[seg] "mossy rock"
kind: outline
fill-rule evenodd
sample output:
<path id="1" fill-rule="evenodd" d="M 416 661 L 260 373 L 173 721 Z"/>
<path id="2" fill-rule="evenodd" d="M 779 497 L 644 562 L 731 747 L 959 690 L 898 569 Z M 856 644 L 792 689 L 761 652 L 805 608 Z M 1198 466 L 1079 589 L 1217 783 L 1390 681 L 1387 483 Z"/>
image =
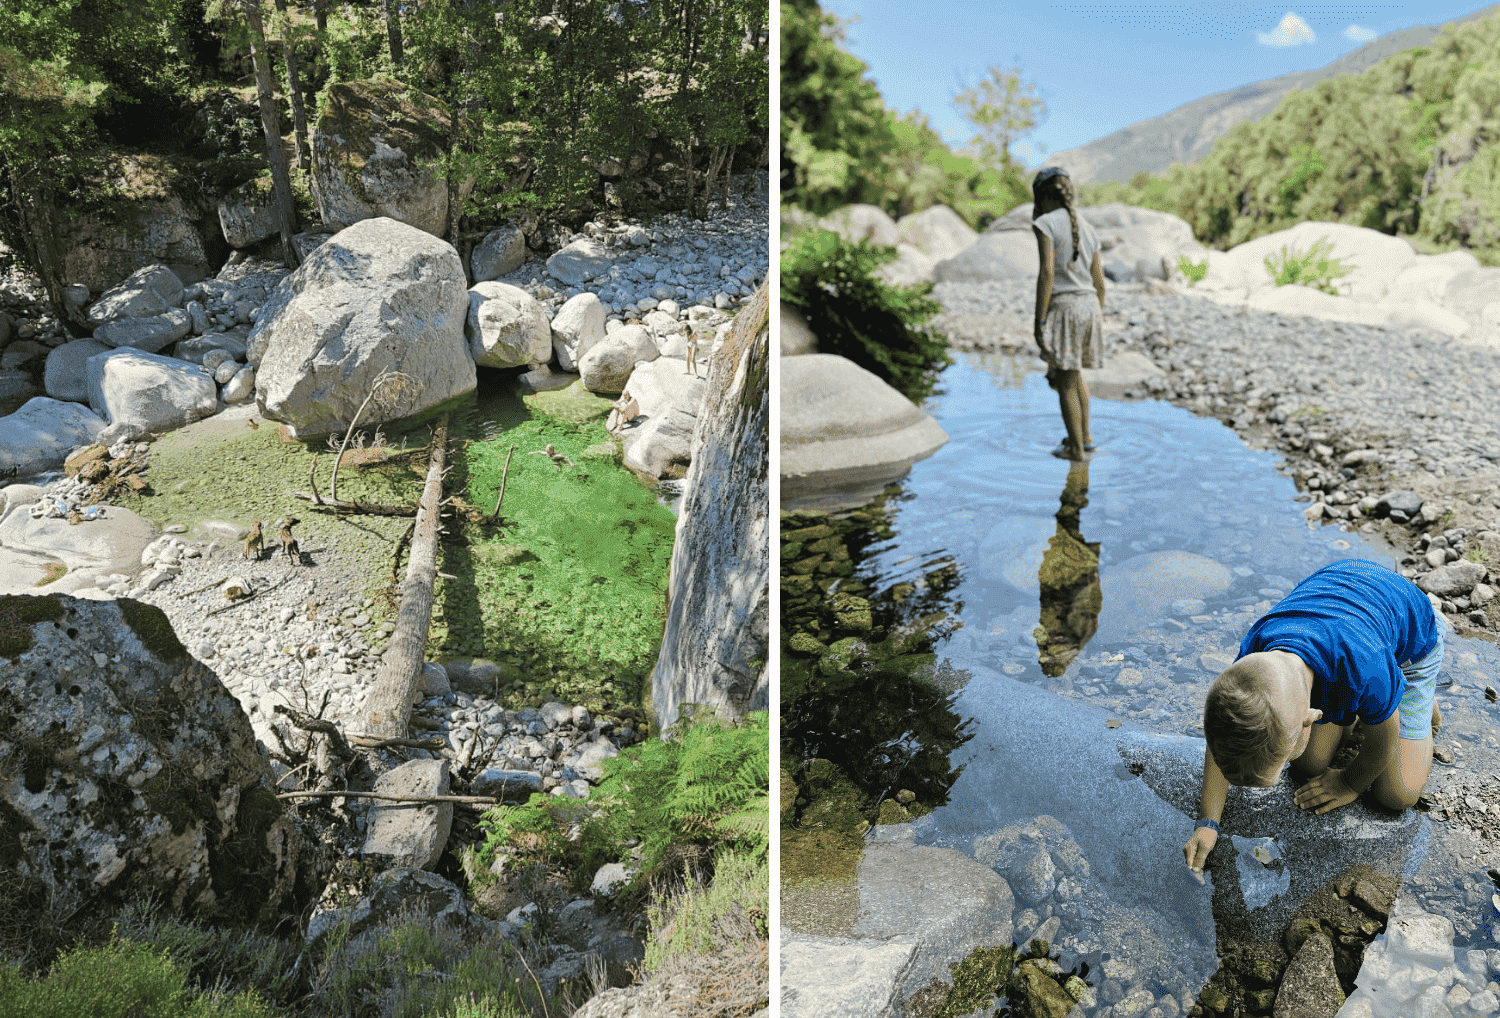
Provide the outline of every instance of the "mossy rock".
<path id="1" fill-rule="evenodd" d="M 33 628 L 37 623 L 49 621 L 58 622 L 65 617 L 65 610 L 57 596 L 0 595 L 0 655 L 15 661 L 33 646 Z"/>
<path id="2" fill-rule="evenodd" d="M 580 379 L 565 388 L 527 395 L 523 398 L 528 406 L 554 419 L 576 423 L 602 422 L 607 419 L 614 402 L 611 398 L 595 394 L 584 387 Z"/>

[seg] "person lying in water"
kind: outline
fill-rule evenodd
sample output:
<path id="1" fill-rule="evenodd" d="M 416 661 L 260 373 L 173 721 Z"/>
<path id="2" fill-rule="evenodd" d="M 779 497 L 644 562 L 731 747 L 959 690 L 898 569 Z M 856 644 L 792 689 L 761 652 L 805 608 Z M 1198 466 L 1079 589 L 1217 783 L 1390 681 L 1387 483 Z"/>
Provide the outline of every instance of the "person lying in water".
<path id="1" fill-rule="evenodd" d="M 1216 842 L 1228 785 L 1271 787 L 1288 764 L 1300 784 L 1293 797 L 1298 807 L 1321 814 L 1344 806 L 1369 789 L 1375 802 L 1398 811 L 1415 805 L 1427 780 L 1441 715 L 1434 702 L 1436 681 L 1443 659 L 1445 623 L 1424 593 L 1408 580 L 1376 563 L 1353 559 L 1332 563 L 1309 576 L 1249 630 L 1240 647 L 1240 657 L 1214 681 L 1206 698 L 1204 717 L 1206 747 L 1198 826 L 1184 849 L 1188 866 L 1198 873 Z M 1342 770 L 1330 766 L 1341 741 L 1357 719 L 1364 723 L 1364 740 L 1354 761 Z"/>

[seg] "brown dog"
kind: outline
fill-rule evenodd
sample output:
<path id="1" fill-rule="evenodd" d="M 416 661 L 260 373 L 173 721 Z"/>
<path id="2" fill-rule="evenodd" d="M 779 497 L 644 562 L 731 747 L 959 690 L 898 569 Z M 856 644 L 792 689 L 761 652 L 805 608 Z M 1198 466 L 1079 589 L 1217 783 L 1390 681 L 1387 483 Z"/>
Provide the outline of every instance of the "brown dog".
<path id="1" fill-rule="evenodd" d="M 292 527 L 301 521 L 295 517 L 288 517 L 284 521 L 280 530 L 281 547 L 287 556 L 296 564 L 300 564 L 300 550 L 296 539 L 292 532 Z"/>

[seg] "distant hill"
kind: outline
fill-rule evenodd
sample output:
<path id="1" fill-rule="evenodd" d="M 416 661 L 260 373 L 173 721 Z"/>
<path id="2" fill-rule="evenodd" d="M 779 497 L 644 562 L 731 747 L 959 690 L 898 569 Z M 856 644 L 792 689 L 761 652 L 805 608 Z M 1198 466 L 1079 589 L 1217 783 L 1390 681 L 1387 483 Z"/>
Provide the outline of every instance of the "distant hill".
<path id="1" fill-rule="evenodd" d="M 1320 69 L 1293 73 L 1197 99 L 1165 114 L 1132 125 L 1083 146 L 1049 155 L 1045 164 L 1064 166 L 1076 182 L 1126 181 L 1139 172 L 1161 172 L 1174 162 L 1192 163 L 1210 152 L 1216 140 L 1244 120 L 1255 120 L 1274 109 L 1285 95 L 1322 79 L 1365 70 L 1393 54 L 1427 44 L 1445 25 L 1417 26 L 1378 38 Z M 1460 24 L 1500 13 L 1498 4 L 1445 24 Z"/>

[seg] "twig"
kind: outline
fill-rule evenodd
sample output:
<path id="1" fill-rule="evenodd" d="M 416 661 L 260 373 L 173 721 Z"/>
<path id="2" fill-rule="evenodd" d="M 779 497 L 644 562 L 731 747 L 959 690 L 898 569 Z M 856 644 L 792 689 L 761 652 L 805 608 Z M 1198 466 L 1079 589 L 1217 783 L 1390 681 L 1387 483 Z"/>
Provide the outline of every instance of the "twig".
<path id="1" fill-rule="evenodd" d="M 391 801 L 424 803 L 437 802 L 476 803 L 498 805 L 502 801 L 492 797 L 445 795 L 404 795 L 346 790 L 318 791 L 309 790 L 289 792 L 277 795 L 278 799 L 301 797 L 328 798 L 337 797 L 366 798 Z"/>
<path id="2" fill-rule="evenodd" d="M 393 586 L 399 582 L 399 574 L 401 559 L 404 550 L 408 547 L 416 526 L 415 518 L 398 541 L 394 554 L 391 577 L 391 582 Z"/>
<path id="3" fill-rule="evenodd" d="M 502 474 L 502 481 L 496 503 L 495 509 L 489 518 L 489 523 L 494 523 L 498 518 L 505 491 L 508 474 L 508 470 L 515 446 L 511 444 L 508 450 L 507 457 Z"/>
<path id="4" fill-rule="evenodd" d="M 360 735 L 353 735 L 348 737 L 348 743 L 362 748 L 377 749 L 392 747 L 398 747 L 418 748 L 432 750 L 441 750 L 445 743 L 441 740 L 425 740 L 402 738 L 376 739 L 368 736 Z"/>
<path id="5" fill-rule="evenodd" d="M 205 616 L 211 616 L 231 609 L 246 603 L 255 598 L 258 594 L 276 589 L 292 577 L 293 573 L 289 573 L 276 583 L 262 590 L 252 590 L 245 596 L 231 603 L 209 611 Z"/>
<path id="6" fill-rule="evenodd" d="M 545 992 L 531 967 L 527 962 L 523 950 L 517 949 L 516 954 L 523 964 L 536 985 L 543 1008 L 545 1018 L 550 1018 L 550 1009 L 548 1006 Z"/>
<path id="7" fill-rule="evenodd" d="M 318 505 L 324 505 L 323 501 L 317 490 L 315 480 L 315 474 L 318 456 L 314 454 L 310 467 L 308 480 L 312 495 L 312 501 Z"/>
<path id="8" fill-rule="evenodd" d="M 203 586 L 177 595 L 179 599 L 194 595 L 206 591 L 223 584 L 227 578 L 222 578 Z"/>

